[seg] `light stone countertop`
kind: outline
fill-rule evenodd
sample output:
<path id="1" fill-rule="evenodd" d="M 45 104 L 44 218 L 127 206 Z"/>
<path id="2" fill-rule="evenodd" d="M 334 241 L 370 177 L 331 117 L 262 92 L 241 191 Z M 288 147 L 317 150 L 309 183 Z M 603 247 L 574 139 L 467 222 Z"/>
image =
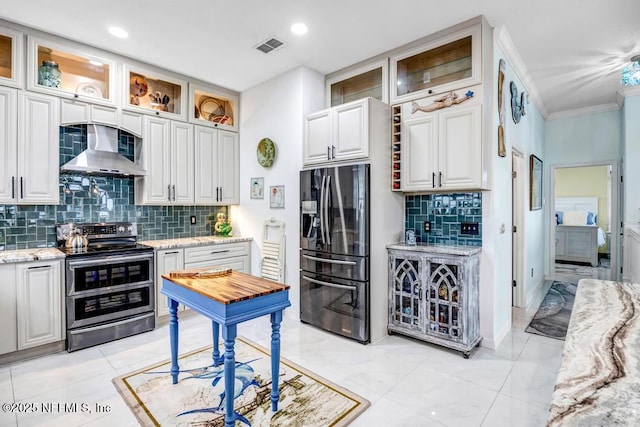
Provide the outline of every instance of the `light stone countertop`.
<path id="1" fill-rule="evenodd" d="M 404 250 L 419 252 L 437 253 L 453 255 L 458 255 L 469 256 L 481 252 L 482 248 L 478 246 L 451 245 L 435 244 L 429 244 L 419 243 L 415 245 L 410 245 L 403 243 L 399 243 L 395 244 L 386 245 L 387 249 Z"/>
<path id="2" fill-rule="evenodd" d="M 581 279 L 578 285 L 564 347 L 561 366 L 559 370 L 553 395 L 548 426 L 582 426 L 637 425 L 640 414 L 640 328 L 640 284 L 636 284 L 590 279 Z"/>
<path id="3" fill-rule="evenodd" d="M 252 241 L 252 237 L 232 237 L 210 236 L 203 236 L 199 237 L 195 237 L 172 239 L 138 241 L 138 243 L 152 247 L 155 249 L 164 249 L 184 247 L 205 245 L 235 243 L 239 242 Z"/>
<path id="4" fill-rule="evenodd" d="M 65 258 L 65 254 L 61 251 L 55 248 L 34 248 L 32 249 L 13 250 L 5 251 L 0 251 L 0 263 L 12 263 L 36 261 L 40 260 L 61 259 Z"/>

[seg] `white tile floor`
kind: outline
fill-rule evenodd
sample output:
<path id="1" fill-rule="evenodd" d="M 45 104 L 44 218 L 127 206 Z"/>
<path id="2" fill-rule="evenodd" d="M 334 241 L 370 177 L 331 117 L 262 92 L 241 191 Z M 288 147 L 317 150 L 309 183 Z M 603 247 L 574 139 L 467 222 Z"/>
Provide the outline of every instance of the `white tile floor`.
<path id="1" fill-rule="evenodd" d="M 368 399 L 372 405 L 351 425 L 358 426 L 545 426 L 546 419 L 564 342 L 522 332 L 535 311 L 513 310 L 513 330 L 497 350 L 479 348 L 467 361 L 459 353 L 399 336 L 390 336 L 378 343 L 365 346 L 300 323 L 296 319 L 285 318 L 282 328 L 282 356 Z M 164 325 L 151 332 L 72 353 L 64 352 L 0 367 L 0 402 L 34 404 L 40 409 L 37 413 L 0 413 L 0 426 L 136 426 L 137 422 L 110 382 L 114 377 L 169 358 L 168 326 Z M 180 353 L 210 344 L 210 323 L 199 315 L 182 318 L 180 325 Z M 270 330 L 268 316 L 239 326 L 239 334 L 268 347 Z M 46 403 L 77 404 L 77 412 L 41 414 L 41 405 Z M 95 405 L 110 406 L 110 412 L 97 413 Z"/>

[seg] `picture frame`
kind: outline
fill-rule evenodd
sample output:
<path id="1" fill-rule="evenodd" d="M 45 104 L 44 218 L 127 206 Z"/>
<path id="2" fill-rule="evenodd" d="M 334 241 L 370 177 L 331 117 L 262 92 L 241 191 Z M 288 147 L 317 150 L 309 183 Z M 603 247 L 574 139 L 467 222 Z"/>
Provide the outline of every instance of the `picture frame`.
<path id="1" fill-rule="evenodd" d="M 256 177 L 250 179 L 250 199 L 264 199 L 264 177 Z"/>
<path id="2" fill-rule="evenodd" d="M 283 184 L 278 186 L 270 186 L 270 208 L 284 208 L 284 188 Z"/>
<path id="3" fill-rule="evenodd" d="M 530 192 L 529 197 L 530 211 L 542 209 L 542 169 L 543 163 L 541 159 L 532 154 L 530 157 Z"/>

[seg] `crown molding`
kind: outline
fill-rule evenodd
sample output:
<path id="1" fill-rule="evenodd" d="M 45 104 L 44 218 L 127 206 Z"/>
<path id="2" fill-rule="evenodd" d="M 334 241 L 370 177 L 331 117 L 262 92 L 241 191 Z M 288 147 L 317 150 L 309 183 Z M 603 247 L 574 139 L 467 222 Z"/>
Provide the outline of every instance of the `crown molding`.
<path id="1" fill-rule="evenodd" d="M 616 93 L 617 98 L 617 102 L 620 106 L 622 108 L 624 102 L 624 98 L 630 96 L 636 96 L 640 95 L 640 86 L 627 86 L 620 88 Z"/>
<path id="2" fill-rule="evenodd" d="M 544 119 L 548 119 L 549 113 L 544 104 L 524 62 L 517 51 L 509 34 L 504 26 L 499 26 L 494 33 L 494 40 L 503 52 L 507 60 L 513 68 L 515 73 L 523 85 L 530 99 L 534 103 Z"/>
<path id="3" fill-rule="evenodd" d="M 581 108 L 552 113 L 548 116 L 547 120 L 553 120 L 569 118 L 605 112 L 618 110 L 621 108 L 620 104 L 618 102 L 614 103 L 603 104 Z"/>

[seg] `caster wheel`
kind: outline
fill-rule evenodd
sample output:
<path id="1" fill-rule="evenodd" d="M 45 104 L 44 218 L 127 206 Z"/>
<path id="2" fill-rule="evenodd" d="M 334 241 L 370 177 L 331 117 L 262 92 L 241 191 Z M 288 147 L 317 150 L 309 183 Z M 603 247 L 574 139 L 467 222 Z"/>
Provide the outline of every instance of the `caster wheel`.
<path id="1" fill-rule="evenodd" d="M 465 359 L 469 359 L 470 353 L 468 352 L 463 352 L 463 356 Z"/>

